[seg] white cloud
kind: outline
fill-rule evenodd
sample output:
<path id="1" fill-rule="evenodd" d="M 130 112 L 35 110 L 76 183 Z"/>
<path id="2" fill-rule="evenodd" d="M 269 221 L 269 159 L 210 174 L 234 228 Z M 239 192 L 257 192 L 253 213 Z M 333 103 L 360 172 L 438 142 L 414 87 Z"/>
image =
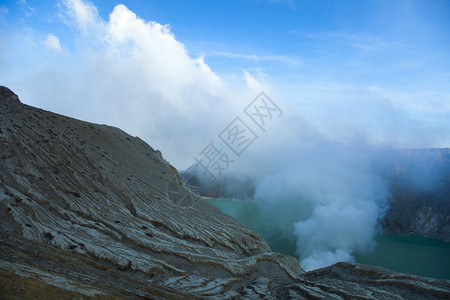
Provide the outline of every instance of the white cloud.
<path id="1" fill-rule="evenodd" d="M 326 41 L 331 42 L 338 44 L 344 44 L 348 46 L 361 49 L 367 51 L 380 51 L 391 48 L 397 49 L 407 47 L 406 45 L 400 42 L 396 41 L 390 41 L 377 36 L 352 34 L 337 32 L 327 32 L 325 33 L 317 33 L 301 34 L 299 35 L 303 36 L 307 38 Z M 295 34 L 299 34 L 295 29 L 289 32 Z"/>
<path id="2" fill-rule="evenodd" d="M 418 111 L 432 109 L 431 113 L 439 111 L 441 95 L 425 95 L 419 97 L 391 92 L 382 87 L 374 86 L 368 88 L 342 86 L 338 81 L 328 80 L 304 68 L 298 77 L 292 79 L 288 73 L 283 79 L 294 80 L 283 87 L 291 85 L 290 106 L 281 102 L 281 97 L 263 80 L 265 75 L 256 69 L 243 71 L 239 84 L 231 84 L 213 72 L 207 63 L 208 55 L 192 58 L 182 43 L 177 40 L 168 25 L 141 19 L 123 5 L 116 5 L 107 20 L 101 19 L 95 6 L 83 0 L 65 0 L 60 3 L 62 20 L 74 29 L 73 43 L 66 42 L 72 37 L 64 35 L 64 55 L 49 55 L 48 51 L 42 51 L 42 33 L 34 33 L 32 41 L 39 39 L 39 43 L 25 41 L 21 36 L 0 50 L 0 61 L 9 61 L 0 70 L 0 78 L 18 94 L 23 102 L 77 118 L 119 127 L 133 135 L 137 135 L 164 154 L 165 158 L 179 168 L 185 168 L 194 162 L 193 158 L 231 122 L 262 89 L 286 112 L 280 120 L 248 149 L 232 170 L 237 173 L 261 176 L 274 174 L 258 184 L 259 202 L 274 202 L 270 208 L 277 206 L 286 228 L 301 241 L 308 241 L 314 249 L 306 249 L 307 244 L 298 244 L 304 267 L 312 268 L 340 260 L 351 260 L 354 253 L 371 247 L 375 230 L 374 226 L 382 200 L 377 194 L 384 189 L 375 183 L 365 164 L 367 158 L 359 159 L 355 154 L 365 155 L 364 139 L 370 140 L 377 133 L 388 141 L 426 141 L 432 134 L 394 105 L 393 100 L 410 108 L 413 103 Z M 328 35 L 311 37 L 317 39 L 343 40 L 353 46 L 368 50 L 395 48 L 403 45 L 365 37 Z M 231 51 L 212 54 L 255 61 L 269 60 L 291 62 L 290 57 L 237 54 Z M 61 46 L 57 37 L 49 33 L 45 42 L 48 48 L 60 51 Z M 342 149 L 340 158 L 334 142 L 347 139 L 359 142 Z M 448 130 L 441 130 L 443 142 L 448 141 Z M 328 69 L 313 65 L 313 69 L 326 74 Z M 361 194 L 358 189 L 366 186 L 369 194 Z M 339 232 L 329 227 L 330 223 L 340 228 Z M 302 114 L 308 117 L 312 122 L 303 119 Z M 346 203 L 344 199 L 353 199 L 352 203 Z M 343 239 L 334 239 L 339 235 L 344 235 Z M 329 203 L 321 201 L 333 198 Z M 354 137 L 363 137 L 361 142 Z"/>
<path id="3" fill-rule="evenodd" d="M 213 51 L 215 52 L 208 53 L 207 56 L 220 56 L 229 58 L 233 58 L 244 59 L 254 61 L 273 61 L 283 63 L 287 65 L 298 65 L 300 62 L 298 58 L 292 56 L 280 55 L 266 55 L 246 54 L 238 53 L 222 51 Z"/>
<path id="4" fill-rule="evenodd" d="M 59 40 L 56 36 L 52 34 L 48 34 L 46 39 L 44 42 L 45 46 L 54 51 L 58 52 L 62 51 L 62 48 Z"/>
<path id="5" fill-rule="evenodd" d="M 243 77 L 248 87 L 254 90 L 261 90 L 261 87 L 260 82 L 247 71 L 245 70 L 243 70 Z"/>
<path id="6" fill-rule="evenodd" d="M 20 78 L 14 79 L 10 76 L 11 87 L 20 86 L 22 90 L 16 90 L 22 100 L 31 104 L 63 114 L 97 123 L 104 123 L 119 127 L 133 135 L 137 135 L 154 147 L 160 149 L 166 158 L 178 167 L 185 168 L 194 162 L 193 157 L 221 132 L 226 125 L 259 93 L 247 87 L 244 80 L 232 85 L 226 82 L 213 72 L 203 57 L 190 57 L 184 45 L 175 38 L 168 25 L 163 25 L 153 21 L 146 21 L 138 17 L 124 5 L 117 5 L 106 20 L 101 19 L 95 7 L 88 2 L 79 0 L 67 0 L 60 3 L 61 19 L 75 30 L 74 43 L 67 43 L 64 49 L 65 56 L 49 56 L 44 59 L 39 51 L 25 51 L 36 56 L 36 64 L 22 71 Z M 44 45 L 54 50 L 60 50 L 61 46 L 57 37 L 53 35 L 48 35 Z M 261 87 L 253 77 L 251 87 Z"/>
<path id="7" fill-rule="evenodd" d="M 223 84 L 205 63 L 203 58 L 193 59 L 189 57 L 183 44 L 177 41 L 171 32 L 169 26 L 160 24 L 156 22 L 145 22 L 124 6 L 119 4 L 114 9 L 106 26 L 106 32 L 104 37 L 106 44 L 104 49 L 108 59 L 118 67 L 120 67 L 122 72 L 139 73 L 141 77 L 138 82 L 145 81 L 149 89 L 164 97 L 164 103 L 173 105 L 171 110 L 183 112 L 192 112 L 192 108 L 207 100 L 211 96 L 204 95 L 199 99 L 191 99 L 189 94 L 202 93 L 215 94 L 217 90 L 223 88 Z M 189 101 L 196 101 L 196 103 L 189 103 Z"/>
<path id="8" fill-rule="evenodd" d="M 102 24 L 103 23 L 99 15 L 96 7 L 91 3 L 87 1 L 77 0 L 62 0 L 62 5 L 65 11 L 64 10 L 65 15 L 62 15 L 63 19 L 64 20 L 73 24 L 84 34 L 93 34 L 97 32 Z"/>
<path id="9" fill-rule="evenodd" d="M 30 6 L 26 0 L 18 0 L 17 2 L 20 6 L 22 11 L 25 15 L 26 17 L 30 17 L 32 15 L 36 14 L 36 9 L 34 7 Z"/>

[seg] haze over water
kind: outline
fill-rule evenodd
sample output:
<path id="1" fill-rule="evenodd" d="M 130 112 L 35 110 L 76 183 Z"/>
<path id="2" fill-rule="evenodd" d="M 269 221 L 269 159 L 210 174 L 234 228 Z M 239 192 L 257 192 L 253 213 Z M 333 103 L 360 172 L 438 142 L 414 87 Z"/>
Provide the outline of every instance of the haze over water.
<path id="1" fill-rule="evenodd" d="M 450 243 L 442 240 L 413 235 L 409 236 L 392 234 L 379 234 L 376 238 L 376 246 L 373 252 L 362 254 L 355 253 L 356 261 L 360 263 L 374 265 L 400 272 L 409 273 L 417 275 L 437 278 L 450 279 Z M 274 222 L 277 217 L 261 209 L 257 204 L 247 201 L 217 200 L 207 200 L 207 201 L 233 217 L 243 224 L 263 237 L 269 245 L 273 251 L 298 257 L 296 250 L 296 237 L 285 228 L 277 227 Z"/>

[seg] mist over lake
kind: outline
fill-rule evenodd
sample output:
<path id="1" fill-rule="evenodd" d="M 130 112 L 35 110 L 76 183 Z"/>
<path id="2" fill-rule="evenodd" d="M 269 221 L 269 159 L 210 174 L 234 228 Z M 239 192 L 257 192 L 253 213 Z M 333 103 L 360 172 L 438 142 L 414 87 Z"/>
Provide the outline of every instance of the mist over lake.
<path id="1" fill-rule="evenodd" d="M 197 1 L 175 0 L 10 0 L 0 1 L 0 299 L 125 298 L 178 299 L 361 299 L 450 299 L 450 0 L 351 0 L 329 1 L 281 0 Z"/>
<path id="2" fill-rule="evenodd" d="M 364 264 L 368 264 L 375 265 L 400 272 L 408 273 L 423 276 L 446 279 L 450 279 L 450 242 L 434 238 L 430 238 L 414 235 L 404 235 L 384 233 L 380 233 L 375 237 L 376 245 L 372 252 L 364 254 L 355 253 L 356 262 Z M 269 245 L 273 251 L 298 257 L 296 243 L 296 238 L 288 228 L 281 228 L 275 225 L 277 220 L 280 216 L 272 214 L 259 206 L 253 202 L 222 199 L 216 200 L 204 200 L 217 207 L 263 237 Z"/>

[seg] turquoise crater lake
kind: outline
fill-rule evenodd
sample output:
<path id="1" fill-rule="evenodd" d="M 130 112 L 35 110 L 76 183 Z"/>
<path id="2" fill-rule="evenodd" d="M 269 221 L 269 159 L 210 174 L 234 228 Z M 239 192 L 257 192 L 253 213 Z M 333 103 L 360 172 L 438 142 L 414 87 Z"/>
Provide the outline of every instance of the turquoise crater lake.
<path id="1" fill-rule="evenodd" d="M 413 235 L 409 236 L 390 234 L 382 234 L 376 237 L 377 245 L 373 252 L 363 255 L 355 255 L 357 262 L 364 264 L 374 265 L 400 272 L 436 278 L 450 279 L 450 243 L 442 240 Z M 245 201 L 219 200 L 205 200 L 231 216 L 264 238 L 273 251 L 294 256 L 296 248 L 296 240 L 292 233 L 289 235 L 289 229 L 283 229 L 273 225 L 277 218 L 264 211 L 256 203 Z"/>

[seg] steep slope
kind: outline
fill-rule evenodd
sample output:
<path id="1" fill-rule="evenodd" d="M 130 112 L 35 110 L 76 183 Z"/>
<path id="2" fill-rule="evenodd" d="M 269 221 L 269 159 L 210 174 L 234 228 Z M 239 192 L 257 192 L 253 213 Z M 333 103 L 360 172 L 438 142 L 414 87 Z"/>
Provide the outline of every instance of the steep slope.
<path id="1" fill-rule="evenodd" d="M 417 234 L 450 240 L 450 148 L 441 148 L 439 149 L 417 149 L 399 150 L 393 157 L 393 172 L 388 176 L 392 193 L 392 198 L 388 212 L 382 221 L 384 231 L 406 234 Z"/>
<path id="2" fill-rule="evenodd" d="M 304 274 L 295 258 L 271 252 L 264 240 L 219 210 L 199 199 L 185 188 L 176 170 L 156 151 L 137 137 L 132 137 L 119 129 L 80 121 L 21 104 L 17 96 L 7 88 L 0 87 L 0 292 L 1 298 L 24 299 L 36 297 L 60 299 L 77 297 L 124 298 L 166 298 L 181 299 L 205 296 L 226 298 L 244 296 L 255 298 L 264 296 L 282 298 L 291 296 L 302 297 L 315 294 L 323 297 L 376 296 L 385 297 L 391 292 L 401 295 L 402 287 L 406 286 L 408 290 L 405 295 L 449 296 L 449 282 L 396 274 L 383 270 L 374 271 L 369 267 L 345 264 L 325 269 L 318 273 Z"/>

